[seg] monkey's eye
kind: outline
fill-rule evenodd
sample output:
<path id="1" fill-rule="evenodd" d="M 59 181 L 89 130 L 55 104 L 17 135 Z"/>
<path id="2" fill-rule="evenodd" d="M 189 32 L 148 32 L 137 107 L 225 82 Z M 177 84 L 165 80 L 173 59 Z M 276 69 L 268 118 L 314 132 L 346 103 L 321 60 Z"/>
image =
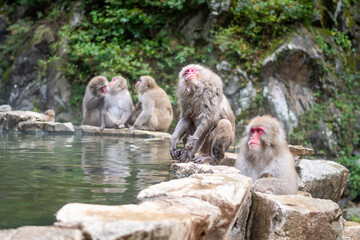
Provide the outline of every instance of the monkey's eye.
<path id="1" fill-rule="evenodd" d="M 254 134 L 255 130 L 255 129 L 252 128 L 250 131 L 251 134 Z"/>
<path id="2" fill-rule="evenodd" d="M 184 77 L 185 76 L 192 74 L 195 74 L 197 71 L 198 70 L 194 67 L 190 67 L 192 68 L 188 68 L 184 73 Z"/>

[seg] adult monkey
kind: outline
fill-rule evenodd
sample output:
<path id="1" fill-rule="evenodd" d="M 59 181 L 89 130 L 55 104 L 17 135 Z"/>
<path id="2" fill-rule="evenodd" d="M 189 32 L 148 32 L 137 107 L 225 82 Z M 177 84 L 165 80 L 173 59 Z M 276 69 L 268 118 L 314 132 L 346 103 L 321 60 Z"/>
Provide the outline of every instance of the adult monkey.
<path id="1" fill-rule="evenodd" d="M 134 129 L 154 130 L 163 131 L 167 131 L 172 121 L 173 117 L 173 112 L 170 100 L 168 96 L 165 91 L 158 86 L 155 81 L 151 76 L 141 76 L 139 81 L 136 83 L 136 87 L 138 90 L 139 98 L 141 113 L 137 118 L 134 124 L 131 128 Z"/>
<path id="2" fill-rule="evenodd" d="M 254 191 L 278 195 L 297 194 L 297 178 L 294 160 L 290 152 L 286 139 L 285 132 L 282 128 L 279 121 L 271 116 L 266 115 L 261 117 L 257 117 L 251 120 L 246 128 L 244 135 L 239 144 L 240 150 L 238 158 L 235 166 L 245 175 L 252 178 L 254 182 L 252 189 Z"/>
<path id="3" fill-rule="evenodd" d="M 179 74 L 177 87 L 178 103 L 180 110 L 180 119 L 171 138 L 170 153 L 173 159 L 179 162 L 187 162 L 193 160 L 198 163 L 205 163 L 216 164 L 223 158 L 226 151 L 234 140 L 235 130 L 235 117 L 231 108 L 223 92 L 223 83 L 219 76 L 209 69 L 197 64 L 190 64 L 182 69 Z M 184 149 L 177 149 L 177 143 L 182 140 L 184 144 Z M 195 155 L 199 150 L 202 154 Z"/>
<path id="4" fill-rule="evenodd" d="M 131 96 L 128 90 L 126 79 L 121 76 L 115 76 L 109 84 L 109 90 L 104 99 L 104 104 L 101 115 L 101 122 L 100 131 L 103 131 L 105 127 L 116 128 L 124 128 L 126 123 L 130 116 L 134 108 Z"/>
<path id="5" fill-rule="evenodd" d="M 107 92 L 108 88 L 108 80 L 103 76 L 96 76 L 90 80 L 86 88 L 86 91 L 84 96 L 82 105 L 83 109 L 83 119 L 82 124 L 91 125 L 100 127 L 101 123 L 101 113 L 104 103 L 104 97 Z"/>

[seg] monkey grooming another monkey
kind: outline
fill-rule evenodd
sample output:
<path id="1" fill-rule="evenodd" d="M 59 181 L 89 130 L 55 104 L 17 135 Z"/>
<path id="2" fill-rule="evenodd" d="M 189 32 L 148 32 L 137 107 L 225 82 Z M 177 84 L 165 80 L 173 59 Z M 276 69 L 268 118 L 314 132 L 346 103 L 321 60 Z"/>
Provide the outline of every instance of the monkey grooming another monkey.
<path id="1" fill-rule="evenodd" d="M 164 90 L 157 85 L 154 79 L 150 76 L 141 76 L 139 81 L 135 84 L 138 91 L 139 96 L 139 100 L 141 109 L 141 113 L 137 118 L 134 124 L 131 128 L 134 129 L 155 130 L 160 131 L 167 131 L 172 121 L 173 117 L 173 112 L 170 100 L 168 96 Z"/>
<path id="2" fill-rule="evenodd" d="M 234 139 L 235 131 L 235 117 L 231 108 L 223 92 L 223 82 L 219 76 L 209 69 L 197 64 L 190 64 L 182 69 L 179 74 L 177 87 L 178 103 L 180 110 L 180 119 L 171 138 L 171 142 L 170 153 L 173 159 L 179 162 L 188 162 L 192 160 L 197 163 L 206 163 L 215 164 L 224 158 L 225 152 L 230 146 Z M 184 149 L 177 149 L 177 143 L 182 140 L 184 144 Z M 200 154 L 194 155 L 200 151 Z"/>
<path id="3" fill-rule="evenodd" d="M 126 123 L 130 116 L 134 108 L 133 104 L 132 99 L 128 90 L 126 79 L 120 76 L 115 76 L 109 84 L 109 90 L 104 99 L 104 104 L 101 115 L 101 122 L 100 131 L 103 131 L 105 127 L 114 128 L 124 128 Z"/>
<path id="4" fill-rule="evenodd" d="M 91 125 L 100 127 L 101 123 L 101 113 L 104 103 L 104 98 L 108 88 L 108 82 L 105 76 L 96 76 L 90 80 L 86 88 L 86 91 L 84 96 L 82 105 L 83 109 L 83 120 L 82 124 Z"/>
<path id="5" fill-rule="evenodd" d="M 254 183 L 252 187 L 252 191 L 278 195 L 297 194 L 297 178 L 294 161 L 287 144 L 285 133 L 281 126 L 279 121 L 271 116 L 266 115 L 261 117 L 257 117 L 251 120 L 246 128 L 244 135 L 239 144 L 240 152 L 235 167 L 239 169 L 241 173 L 253 179 Z"/>

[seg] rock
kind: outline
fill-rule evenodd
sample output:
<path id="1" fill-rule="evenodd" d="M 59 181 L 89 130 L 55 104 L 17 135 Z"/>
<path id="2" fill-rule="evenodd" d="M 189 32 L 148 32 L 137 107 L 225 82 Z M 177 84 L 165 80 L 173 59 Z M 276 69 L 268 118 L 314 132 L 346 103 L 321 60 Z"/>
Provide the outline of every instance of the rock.
<path id="1" fill-rule="evenodd" d="M 234 166 L 237 159 L 238 155 L 239 154 L 235 153 L 226 152 L 225 155 L 224 159 L 221 160 L 219 164 L 220 165 L 230 166 Z"/>
<path id="2" fill-rule="evenodd" d="M 55 216 L 58 222 L 54 223 L 58 226 L 79 228 L 91 239 L 121 240 L 122 239 L 177 239 L 181 240 L 186 239 L 199 239 L 207 234 L 217 221 L 221 213 L 219 208 L 199 199 L 193 198 L 183 198 L 181 199 L 167 199 L 151 201 L 147 201 L 138 205 L 132 205 L 110 206 L 74 203 L 63 206 Z"/>
<path id="3" fill-rule="evenodd" d="M 310 156 L 314 154 L 314 150 L 310 148 L 306 148 L 302 146 L 298 145 L 288 145 L 290 151 L 292 155 L 301 157 L 304 156 Z"/>
<path id="4" fill-rule="evenodd" d="M 88 135 L 115 136 L 129 137 L 148 138 L 155 138 L 164 140 L 172 138 L 171 137 L 170 133 L 155 131 L 135 130 L 131 130 L 127 128 L 118 129 L 114 129 L 106 128 L 102 131 L 99 130 L 99 127 L 87 125 L 82 125 L 75 131 L 79 131 L 82 133 L 80 134 Z"/>
<path id="5" fill-rule="evenodd" d="M 241 174 L 240 170 L 237 169 L 233 167 L 223 166 L 214 166 L 207 164 L 197 164 L 192 162 L 188 163 L 177 163 L 173 162 L 172 164 L 171 162 L 170 169 L 171 171 L 175 171 L 176 175 L 181 176 L 189 176 L 195 174 L 207 173 L 208 174 Z"/>
<path id="6" fill-rule="evenodd" d="M 30 133 L 45 132 L 49 133 L 68 134 L 74 134 L 75 130 L 73 124 L 69 122 L 68 123 L 64 123 L 44 122 L 20 122 L 19 125 L 18 131 L 23 132 Z"/>
<path id="7" fill-rule="evenodd" d="M 353 218 L 355 218 L 360 219 L 360 207 L 349 207 L 344 209 L 343 210 L 343 214 L 344 218 L 349 220 Z"/>
<path id="8" fill-rule="evenodd" d="M 75 131 L 72 123 L 64 123 L 46 122 L 48 116 L 44 114 L 30 111 L 11 111 L 7 112 L 0 112 L 0 129 L 7 131 L 11 130 L 15 131 L 31 133 L 38 132 L 46 132 L 66 134 L 74 134 Z"/>
<path id="9" fill-rule="evenodd" d="M 37 227 L 39 226 L 26 226 L 15 229 L 5 230 L 0 231 L 0 239 L 5 240 L 83 240 L 84 238 L 81 231 L 77 229 L 72 229 L 62 228 L 51 226 Z"/>
<path id="10" fill-rule="evenodd" d="M 345 226 L 343 234 L 343 237 L 345 237 L 345 239 L 352 240 L 359 240 L 360 238 L 360 223 L 348 221 L 345 221 Z"/>
<path id="11" fill-rule="evenodd" d="M 348 181 L 349 174 L 349 170 L 336 162 L 323 160 L 313 160 L 299 159 L 296 164 L 296 169 L 298 176 L 298 186 L 300 191 L 308 192 L 315 198 L 330 199 L 335 202 L 339 201 L 341 196 L 347 185 Z"/>
<path id="12" fill-rule="evenodd" d="M 137 199 L 141 201 L 147 200 L 158 199 L 176 198 L 191 197 L 200 199 L 220 208 L 221 212 L 221 219 L 216 223 L 215 227 L 211 230 L 207 239 L 224 239 L 229 233 L 237 218 L 238 225 L 245 229 L 247 217 L 240 214 L 249 210 L 245 207 L 249 207 L 248 200 L 250 197 L 250 190 L 252 183 L 251 179 L 240 174 L 196 174 L 189 177 L 160 183 L 149 187 L 143 190 L 138 194 Z"/>
<path id="13" fill-rule="evenodd" d="M 249 223 L 248 234 L 249 239 L 335 239 L 341 239 L 343 229 L 344 221 L 341 217 L 341 210 L 337 204 L 330 200 L 317 199 L 295 195 L 271 195 L 259 193 L 253 194 L 253 201 Z"/>
<path id="14" fill-rule="evenodd" d="M 310 82 L 320 80 L 322 72 L 322 67 L 321 58 L 323 57 L 321 51 L 314 42 L 310 33 L 301 28 L 298 33 L 294 34 L 289 41 L 281 45 L 271 54 L 264 60 L 261 77 L 264 81 L 264 86 L 263 93 L 264 97 L 267 101 L 267 106 L 272 114 L 278 118 L 283 124 L 287 132 L 291 132 L 298 124 L 298 119 L 300 115 L 309 110 L 314 103 L 313 91 L 310 87 Z"/>
<path id="15" fill-rule="evenodd" d="M 30 111 L 11 111 L 7 112 L 0 112 L 0 128 L 4 130 L 11 130 L 18 131 L 19 126 L 17 125 L 21 122 L 25 122 L 25 121 L 29 122 L 42 121 L 47 117 L 44 114 Z"/>
<path id="16" fill-rule="evenodd" d="M 7 112 L 12 110 L 12 109 L 10 105 L 1 105 L 0 108 L 0 112 Z"/>

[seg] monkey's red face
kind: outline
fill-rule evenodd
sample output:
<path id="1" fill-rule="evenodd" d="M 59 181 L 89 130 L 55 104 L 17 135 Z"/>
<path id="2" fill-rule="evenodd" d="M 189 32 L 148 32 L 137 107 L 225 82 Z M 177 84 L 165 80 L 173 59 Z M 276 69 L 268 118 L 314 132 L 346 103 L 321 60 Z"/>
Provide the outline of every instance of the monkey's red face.
<path id="1" fill-rule="evenodd" d="M 106 85 L 101 87 L 100 86 L 99 90 L 101 93 L 106 94 L 107 92 Z"/>
<path id="2" fill-rule="evenodd" d="M 141 77 L 140 80 L 136 83 L 135 87 L 138 88 L 139 84 L 140 85 L 142 81 Z"/>
<path id="3" fill-rule="evenodd" d="M 183 76 L 185 80 L 186 81 L 193 80 L 197 78 L 197 74 L 198 70 L 196 67 L 192 67 L 188 68 L 184 73 Z"/>
<path id="4" fill-rule="evenodd" d="M 264 128 L 262 127 L 252 127 L 250 130 L 250 137 L 251 137 L 248 143 L 250 148 L 256 148 L 254 149 L 260 148 L 261 143 L 260 142 L 260 137 L 264 132 Z"/>
<path id="5" fill-rule="evenodd" d="M 110 87 L 113 87 L 114 83 L 115 84 L 117 80 L 118 79 L 114 77 L 110 83 L 109 84 Z"/>

